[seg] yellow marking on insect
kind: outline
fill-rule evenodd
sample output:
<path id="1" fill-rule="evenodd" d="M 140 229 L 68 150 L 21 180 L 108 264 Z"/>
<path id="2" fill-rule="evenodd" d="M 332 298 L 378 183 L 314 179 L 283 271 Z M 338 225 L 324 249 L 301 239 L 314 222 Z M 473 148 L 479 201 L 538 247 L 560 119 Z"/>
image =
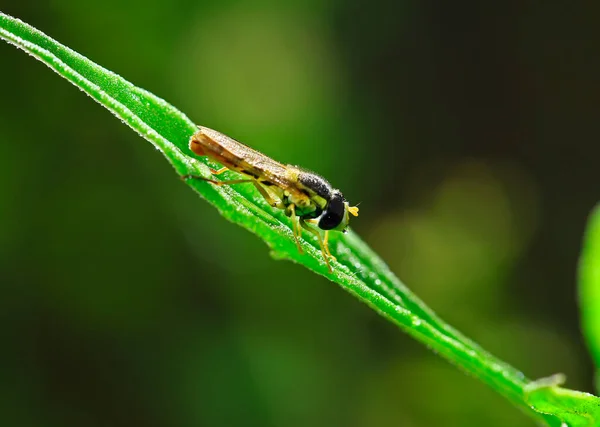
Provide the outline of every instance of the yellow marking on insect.
<path id="1" fill-rule="evenodd" d="M 349 221 L 349 215 L 358 216 L 358 207 L 349 205 L 340 191 L 334 188 L 321 176 L 293 165 L 284 165 L 253 149 L 221 133 L 199 125 L 199 130 L 190 138 L 189 149 L 198 156 L 204 156 L 225 166 L 219 170 L 211 169 L 212 175 L 218 175 L 229 169 L 244 175 L 245 179 L 226 180 L 222 181 L 191 175 L 183 176 L 184 179 L 190 178 L 204 180 L 220 186 L 251 182 L 270 205 L 283 210 L 292 220 L 294 237 L 300 253 L 303 253 L 299 242 L 302 227 L 317 237 L 324 260 L 330 272 L 332 271 L 328 258 L 334 258 L 328 247 L 328 231 L 333 230 L 345 232 Z M 325 240 L 318 229 L 325 231 Z"/>

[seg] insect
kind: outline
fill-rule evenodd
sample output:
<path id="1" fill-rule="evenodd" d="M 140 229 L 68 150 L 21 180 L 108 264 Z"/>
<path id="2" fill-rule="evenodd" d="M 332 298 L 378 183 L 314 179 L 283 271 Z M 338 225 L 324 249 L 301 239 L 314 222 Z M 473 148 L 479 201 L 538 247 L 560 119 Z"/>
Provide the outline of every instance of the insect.
<path id="1" fill-rule="evenodd" d="M 232 170 L 241 174 L 245 178 L 221 181 L 193 175 L 182 176 L 183 179 L 200 179 L 218 186 L 245 183 L 252 183 L 263 197 L 272 207 L 284 210 L 285 214 L 292 219 L 293 233 L 299 252 L 303 253 L 299 242 L 303 228 L 317 237 L 323 257 L 330 272 L 332 271 L 328 258 L 334 258 L 329 251 L 328 242 L 330 230 L 346 232 L 350 214 L 358 217 L 358 207 L 349 205 L 340 191 L 334 188 L 321 176 L 296 166 L 282 164 L 251 148 L 217 131 L 199 125 L 199 130 L 190 138 L 189 147 L 197 156 L 205 156 L 223 165 L 221 169 L 211 169 L 211 173 L 216 176 L 228 170 Z M 325 231 L 322 237 L 320 230 Z"/>

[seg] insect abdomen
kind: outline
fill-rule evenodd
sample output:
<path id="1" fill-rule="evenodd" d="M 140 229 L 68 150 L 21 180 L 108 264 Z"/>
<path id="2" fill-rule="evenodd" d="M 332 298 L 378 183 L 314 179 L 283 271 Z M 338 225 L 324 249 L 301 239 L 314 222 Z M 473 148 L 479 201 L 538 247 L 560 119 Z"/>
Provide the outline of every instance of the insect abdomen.
<path id="1" fill-rule="evenodd" d="M 190 142 L 189 147 L 191 151 L 200 156 L 205 156 L 206 154 L 201 143 L 196 139 L 195 134 L 190 140 Z"/>

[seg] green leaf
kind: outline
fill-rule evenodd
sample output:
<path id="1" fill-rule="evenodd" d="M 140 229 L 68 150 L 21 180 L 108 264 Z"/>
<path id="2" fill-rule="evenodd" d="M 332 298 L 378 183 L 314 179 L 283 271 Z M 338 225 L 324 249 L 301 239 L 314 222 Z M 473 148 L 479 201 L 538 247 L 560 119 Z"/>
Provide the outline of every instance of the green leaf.
<path id="1" fill-rule="evenodd" d="M 217 187 L 203 181 L 188 180 L 187 184 L 218 209 L 224 217 L 258 235 L 269 246 L 274 257 L 292 260 L 333 281 L 440 355 L 490 386 L 538 421 L 544 421 L 551 426 L 560 426 L 559 418 L 534 411 L 527 400 L 526 388 L 528 381 L 519 371 L 500 361 L 442 321 L 399 280 L 379 257 L 353 232 L 343 235 L 336 233 L 329 242 L 332 252 L 338 259 L 332 263 L 333 272 L 329 273 L 314 237 L 305 234 L 302 244 L 305 254 L 299 254 L 294 242 L 289 219 L 281 211 L 272 209 L 251 186 Z M 195 132 L 196 126 L 182 113 L 160 98 L 135 86 L 114 73 L 103 68 L 19 20 L 0 13 L 0 37 L 32 55 L 85 92 L 160 150 L 172 165 L 178 175 L 209 175 L 207 159 L 194 159 L 187 146 L 189 137 Z M 570 395 L 564 405 L 572 403 L 573 399 Z"/>
<path id="2" fill-rule="evenodd" d="M 580 302 L 582 327 L 591 353 L 597 368 L 600 368 L 600 205 L 598 205 L 590 216 L 585 234 L 583 248 L 579 264 L 579 298 Z M 596 390 L 600 389 L 600 382 L 597 381 Z"/>
<path id="3" fill-rule="evenodd" d="M 555 415 L 566 425 L 570 427 L 591 427 L 600 425 L 600 399 L 590 394 L 566 389 L 559 387 L 564 381 L 564 375 L 557 374 L 551 377 L 538 380 L 529 384 L 526 388 L 527 393 L 526 398 L 529 404 L 537 411 L 542 413 Z"/>

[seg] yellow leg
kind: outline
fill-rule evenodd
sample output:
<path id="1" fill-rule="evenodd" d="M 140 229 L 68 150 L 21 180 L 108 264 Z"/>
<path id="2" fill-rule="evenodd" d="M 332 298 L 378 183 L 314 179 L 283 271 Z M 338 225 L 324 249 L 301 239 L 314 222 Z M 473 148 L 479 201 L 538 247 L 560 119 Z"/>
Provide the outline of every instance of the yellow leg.
<path id="1" fill-rule="evenodd" d="M 300 221 L 299 217 L 296 215 L 295 210 L 295 206 L 296 205 L 292 204 L 289 206 L 291 213 L 291 215 L 290 215 L 292 222 L 294 238 L 297 245 L 298 250 L 302 255 L 303 251 L 300 245 L 300 241 L 299 240 L 301 236 Z"/>
<path id="2" fill-rule="evenodd" d="M 332 258 L 335 261 L 337 261 L 336 257 L 332 255 L 329 249 L 328 244 L 329 234 L 329 230 L 328 230 L 324 232 L 324 236 L 323 243 L 325 250 L 328 256 Z"/>
<path id="3" fill-rule="evenodd" d="M 194 175 L 186 175 L 181 177 L 182 180 L 193 179 L 197 179 L 212 183 L 213 184 L 218 186 L 229 185 L 251 182 L 256 187 L 259 192 L 263 197 L 272 207 L 281 208 L 282 203 L 274 199 L 268 192 L 260 183 L 260 182 L 254 179 L 243 179 L 220 181 L 214 180 L 212 179 Z M 211 168 L 215 175 L 220 174 L 227 170 L 227 168 L 223 168 L 214 172 Z"/>
<path id="4" fill-rule="evenodd" d="M 267 202 L 267 203 L 273 207 L 278 207 L 281 205 L 281 201 L 277 202 L 260 183 L 259 181 L 253 180 L 254 185 L 263 197 Z"/>
<path id="5" fill-rule="evenodd" d="M 320 232 L 308 225 L 305 221 L 301 220 L 300 221 L 300 225 L 305 229 L 316 236 L 318 240 L 321 250 L 323 257 L 330 273 L 334 272 L 333 271 L 329 262 L 328 257 L 323 240 L 322 236 L 321 236 Z"/>
<path id="6" fill-rule="evenodd" d="M 222 181 L 219 181 L 194 175 L 185 175 L 181 177 L 183 180 L 192 179 L 196 179 L 206 181 L 218 186 L 238 184 L 239 183 L 253 182 L 256 180 L 252 179 L 242 179 Z"/>
<path id="7" fill-rule="evenodd" d="M 226 167 L 222 167 L 222 168 L 217 170 L 212 168 L 209 168 L 211 173 L 214 175 L 219 175 L 223 173 L 229 169 Z"/>

